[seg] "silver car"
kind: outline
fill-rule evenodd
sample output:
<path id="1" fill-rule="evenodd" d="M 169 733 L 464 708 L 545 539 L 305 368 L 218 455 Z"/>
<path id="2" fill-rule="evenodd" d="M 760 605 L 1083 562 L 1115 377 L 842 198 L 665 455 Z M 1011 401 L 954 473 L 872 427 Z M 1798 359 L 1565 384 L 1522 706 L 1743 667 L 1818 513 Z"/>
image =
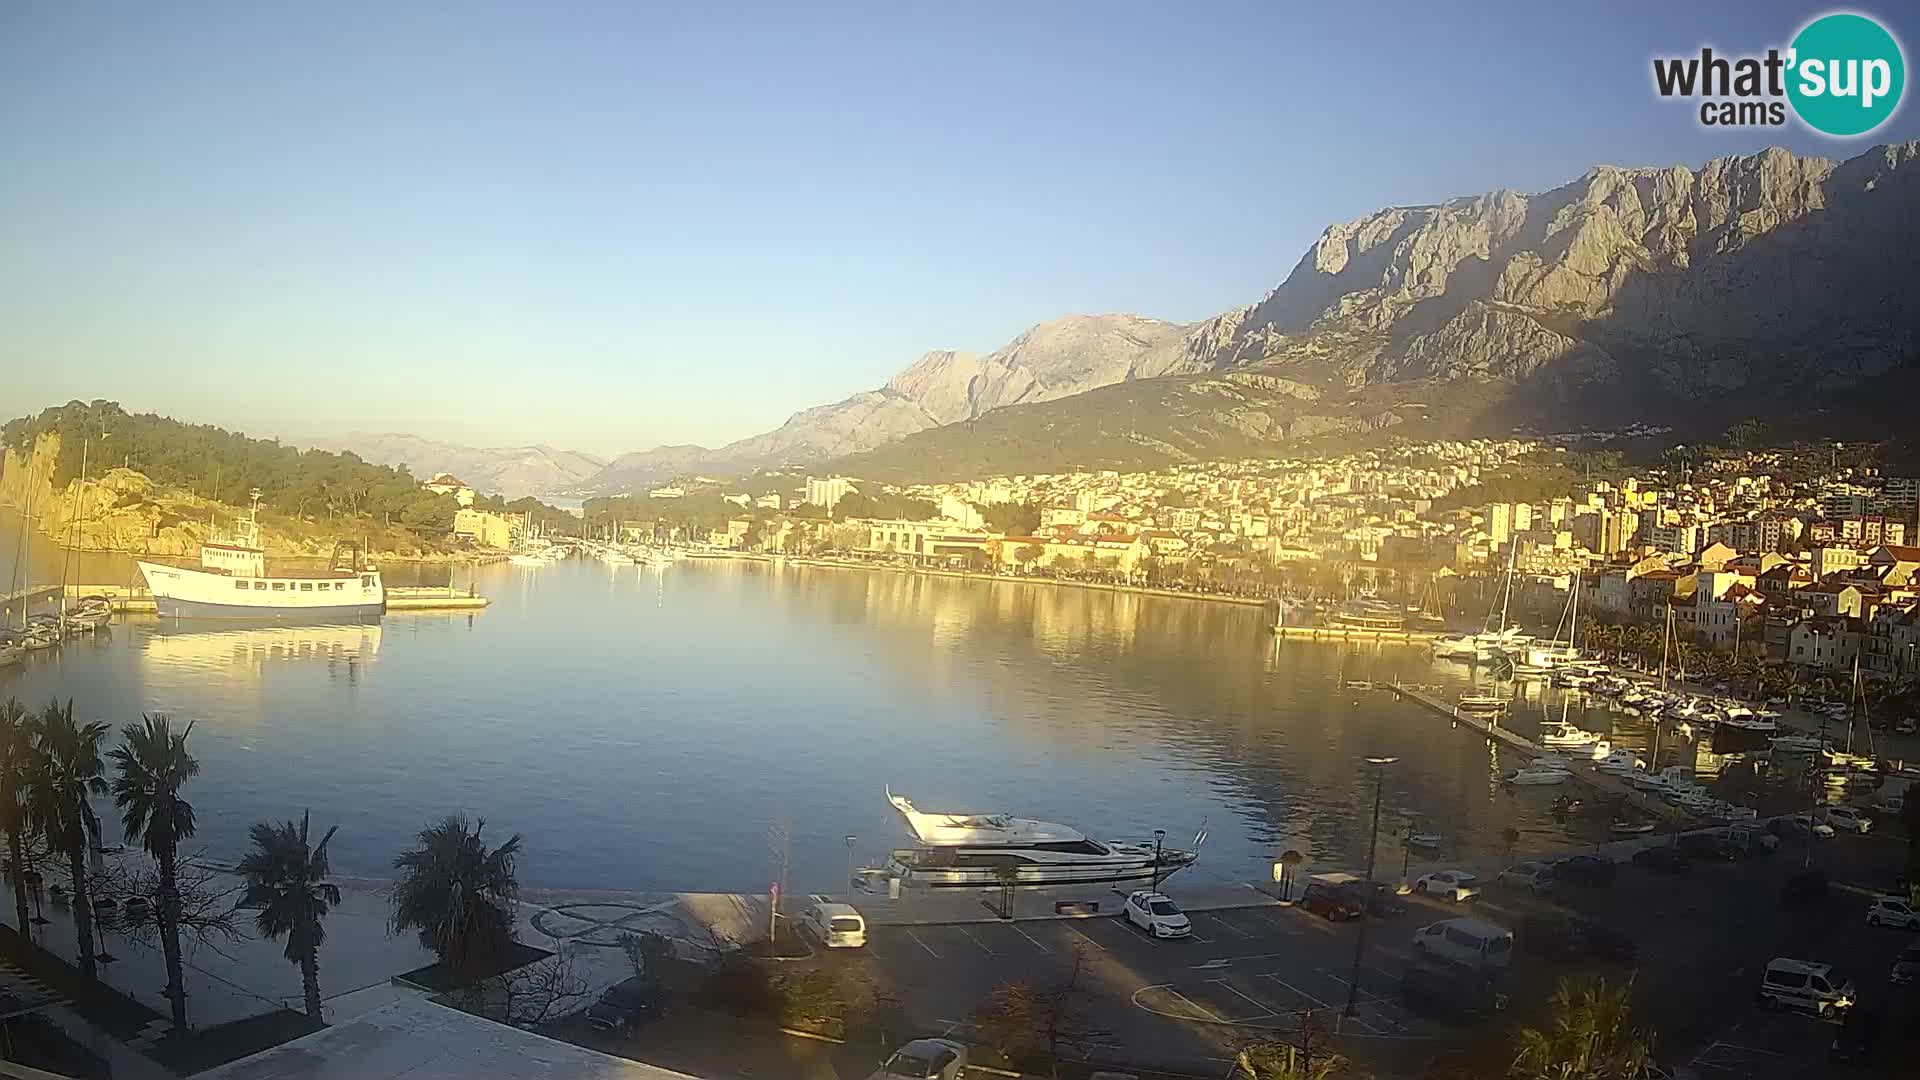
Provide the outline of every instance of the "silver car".
<path id="1" fill-rule="evenodd" d="M 1495 883 L 1503 886 L 1526 889 L 1538 894 L 1548 892 L 1553 886 L 1555 880 L 1553 866 L 1542 862 L 1527 861 L 1515 864 L 1496 874 Z"/>
<path id="2" fill-rule="evenodd" d="M 894 1052 L 867 1080 L 958 1080 L 967 1067 L 968 1053 L 963 1045 L 949 1039 L 916 1039 Z"/>

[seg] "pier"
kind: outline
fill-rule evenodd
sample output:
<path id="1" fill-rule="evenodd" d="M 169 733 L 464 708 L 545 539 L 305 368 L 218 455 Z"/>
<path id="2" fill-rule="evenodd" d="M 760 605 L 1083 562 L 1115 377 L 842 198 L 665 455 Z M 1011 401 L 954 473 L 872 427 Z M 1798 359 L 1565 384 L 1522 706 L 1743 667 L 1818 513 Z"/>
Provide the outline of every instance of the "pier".
<path id="1" fill-rule="evenodd" d="M 39 585 L 0 594 L 0 610 L 11 611 L 17 606 L 23 608 L 37 600 L 54 596 L 60 592 L 60 585 Z"/>
<path id="2" fill-rule="evenodd" d="M 1271 634 L 1284 639 L 1326 640 L 1337 641 L 1367 641 L 1397 643 L 1424 643 L 1434 641 L 1443 635 L 1436 632 L 1404 629 L 1395 630 L 1337 627 L 1277 625 L 1270 627 Z"/>
<path id="3" fill-rule="evenodd" d="M 1483 718 L 1460 710 L 1427 695 L 1396 684 L 1382 684 L 1403 701 L 1410 701 L 1457 724 L 1467 726 L 1492 741 L 1496 740 L 1514 749 L 1540 756 L 1550 756 L 1553 751 L 1500 725 L 1495 717 Z M 1635 790 L 1629 783 L 1595 770 L 1590 763 L 1575 762 L 1569 773 L 1572 778 L 1603 794 L 1618 797 L 1650 816 L 1669 822 L 1683 823 L 1694 821 L 1693 814 Z"/>

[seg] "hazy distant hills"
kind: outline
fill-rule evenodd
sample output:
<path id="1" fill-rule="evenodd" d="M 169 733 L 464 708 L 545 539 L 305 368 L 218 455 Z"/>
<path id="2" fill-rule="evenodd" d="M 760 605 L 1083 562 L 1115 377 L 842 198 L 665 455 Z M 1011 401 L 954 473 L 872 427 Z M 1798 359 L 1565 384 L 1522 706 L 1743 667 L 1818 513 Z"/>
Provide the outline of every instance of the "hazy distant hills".
<path id="1" fill-rule="evenodd" d="M 778 429 L 713 450 L 682 445 L 620 456 L 585 483 L 595 490 L 626 490 L 689 471 L 723 475 L 776 464 L 814 464 L 894 480 L 1185 460 L 1276 451 L 1305 439 L 1364 438 L 1382 434 L 1575 429 L 1641 421 L 1712 433 L 1749 414 L 1801 433 L 1849 429 L 1860 403 L 1899 385 L 1920 349 L 1920 142 L 1877 147 L 1842 163 L 1778 150 L 1717 159 L 1699 169 L 1598 167 L 1562 187 L 1532 195 L 1503 190 L 1427 206 L 1391 208 L 1328 227 L 1281 284 L 1260 301 L 1187 326 L 1131 315 L 1066 316 L 1034 327 L 991 355 L 930 351 L 880 388 L 797 413 Z"/>
<path id="2" fill-rule="evenodd" d="M 796 413 L 777 429 L 711 450 L 696 446 L 667 446 L 618 456 L 586 485 L 596 491 L 630 491 L 682 473 L 731 474 L 779 464 L 820 462 L 864 451 L 910 434 L 972 418 L 997 407 L 1057 399 L 1121 381 L 1165 374 L 1179 365 L 1177 348 L 1188 327 L 1132 315 L 1071 315 L 1037 325 L 987 357 L 947 350 L 928 352 L 882 387 Z"/>
<path id="3" fill-rule="evenodd" d="M 412 434 L 355 432 L 339 438 L 312 440 L 314 447 L 335 451 L 351 451 L 370 463 L 394 466 L 406 465 L 415 477 L 425 479 L 441 472 L 451 473 L 480 491 L 516 498 L 526 495 L 543 495 L 572 489 L 605 467 L 606 460 L 583 452 L 558 450 L 543 446 L 479 448 L 427 439 Z"/>

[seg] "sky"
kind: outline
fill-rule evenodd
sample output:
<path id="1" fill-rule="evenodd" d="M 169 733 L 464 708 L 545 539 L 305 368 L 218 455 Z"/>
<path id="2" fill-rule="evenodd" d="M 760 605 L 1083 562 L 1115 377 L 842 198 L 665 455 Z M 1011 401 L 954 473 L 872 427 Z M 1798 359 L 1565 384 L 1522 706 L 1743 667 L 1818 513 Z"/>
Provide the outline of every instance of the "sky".
<path id="1" fill-rule="evenodd" d="M 713 445 L 775 427 L 793 411 L 877 386 L 930 348 L 991 351 L 1034 323 L 1066 313 L 1124 311 L 1189 322 L 1256 300 L 1282 280 L 1326 225 L 1380 209 L 1503 188 L 1544 191 L 1603 163 L 1688 166 L 1770 145 L 1838 157 L 1920 134 L 1920 110 L 1908 106 L 1869 138 L 1837 142 L 1799 127 L 1713 131 L 1651 89 L 1650 57 L 1781 45 L 1824 5 L 1671 3 L 1461 5 L 1226 3 L 556 3 L 16 2 L 0 5 L 0 414 L 9 417 L 80 397 L 291 439 L 396 430 L 482 446 L 540 443 L 607 454 L 680 441 Z M 1920 25 L 1908 8 L 1855 6 L 1905 35 Z"/>

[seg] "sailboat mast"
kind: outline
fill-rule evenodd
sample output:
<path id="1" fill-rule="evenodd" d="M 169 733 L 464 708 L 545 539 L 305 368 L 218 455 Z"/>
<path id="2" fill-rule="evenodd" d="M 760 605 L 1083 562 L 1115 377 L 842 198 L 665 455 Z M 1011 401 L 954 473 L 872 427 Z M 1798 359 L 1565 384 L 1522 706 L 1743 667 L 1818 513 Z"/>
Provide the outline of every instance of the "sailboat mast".
<path id="1" fill-rule="evenodd" d="M 1666 612 L 1666 619 L 1663 629 L 1663 644 L 1661 668 L 1661 686 L 1663 690 L 1667 687 L 1667 674 L 1668 652 L 1672 628 L 1672 611 L 1669 603 Z"/>

